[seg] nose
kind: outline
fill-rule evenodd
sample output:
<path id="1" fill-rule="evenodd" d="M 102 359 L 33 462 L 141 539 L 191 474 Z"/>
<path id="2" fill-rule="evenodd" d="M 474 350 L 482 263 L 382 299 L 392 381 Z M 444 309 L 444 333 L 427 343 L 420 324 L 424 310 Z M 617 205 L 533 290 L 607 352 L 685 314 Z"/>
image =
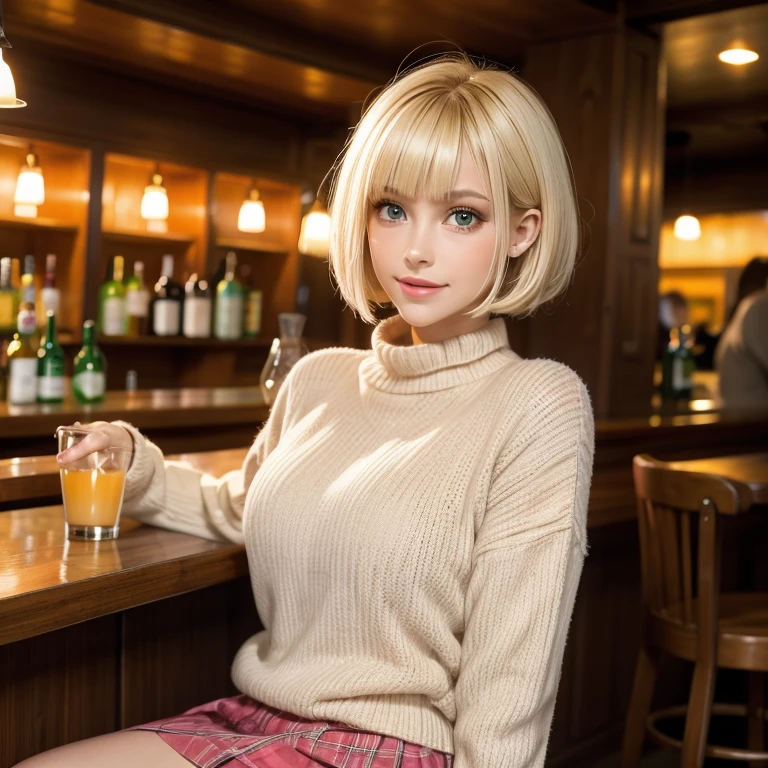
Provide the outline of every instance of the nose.
<path id="1" fill-rule="evenodd" d="M 409 236 L 403 256 L 405 263 L 411 268 L 416 265 L 425 266 L 432 264 L 434 260 L 433 251 L 433 239 L 434 235 L 428 231 L 428 227 L 426 222 L 420 224 L 414 223 L 409 229 Z"/>

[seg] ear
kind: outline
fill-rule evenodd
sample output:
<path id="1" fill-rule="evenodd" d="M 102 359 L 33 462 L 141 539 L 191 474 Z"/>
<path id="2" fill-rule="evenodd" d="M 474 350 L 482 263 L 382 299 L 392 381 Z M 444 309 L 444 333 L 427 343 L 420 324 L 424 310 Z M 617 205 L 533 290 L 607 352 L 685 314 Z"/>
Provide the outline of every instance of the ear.
<path id="1" fill-rule="evenodd" d="M 510 241 L 509 258 L 517 258 L 530 248 L 536 240 L 540 233 L 542 217 L 541 211 L 537 209 L 530 209 L 513 216 L 510 229 Z"/>

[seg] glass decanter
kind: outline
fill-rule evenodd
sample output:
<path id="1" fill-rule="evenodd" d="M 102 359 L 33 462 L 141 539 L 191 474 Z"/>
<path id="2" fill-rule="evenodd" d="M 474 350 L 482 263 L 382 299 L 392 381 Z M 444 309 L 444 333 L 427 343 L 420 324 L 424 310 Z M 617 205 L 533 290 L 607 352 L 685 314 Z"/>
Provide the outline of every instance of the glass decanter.
<path id="1" fill-rule="evenodd" d="M 297 313 L 280 313 L 278 317 L 280 330 L 280 337 L 274 339 L 260 378 L 260 386 L 265 402 L 271 406 L 274 402 L 280 387 L 291 369 L 301 357 L 310 352 L 302 336 L 306 319 L 305 315 Z"/>

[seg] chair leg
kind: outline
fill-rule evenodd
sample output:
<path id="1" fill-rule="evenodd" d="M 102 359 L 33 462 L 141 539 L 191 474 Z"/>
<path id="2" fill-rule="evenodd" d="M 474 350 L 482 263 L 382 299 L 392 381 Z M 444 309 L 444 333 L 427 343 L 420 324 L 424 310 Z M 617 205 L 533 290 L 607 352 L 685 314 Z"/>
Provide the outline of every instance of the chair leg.
<path id="1" fill-rule="evenodd" d="M 630 704 L 627 715 L 620 759 L 619 768 L 637 768 L 640 760 L 646 733 L 646 721 L 649 714 L 661 656 L 660 650 L 644 641 L 638 657 Z"/>
<path id="2" fill-rule="evenodd" d="M 695 666 L 686 719 L 681 761 L 681 768 L 701 768 L 704 759 L 709 727 L 714 693 L 716 670 L 714 663 L 710 664 L 698 662 Z"/>
<path id="3" fill-rule="evenodd" d="M 748 747 L 755 751 L 765 751 L 765 675 L 761 672 L 749 672 L 748 677 L 749 688 L 748 695 Z M 765 760 L 749 761 L 749 768 L 765 768 L 768 764 Z"/>

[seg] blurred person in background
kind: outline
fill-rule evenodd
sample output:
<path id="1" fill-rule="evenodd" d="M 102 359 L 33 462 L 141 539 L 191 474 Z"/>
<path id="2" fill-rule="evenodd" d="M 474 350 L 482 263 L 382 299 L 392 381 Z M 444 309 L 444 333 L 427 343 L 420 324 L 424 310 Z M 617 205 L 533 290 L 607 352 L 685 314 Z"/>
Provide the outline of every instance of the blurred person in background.
<path id="1" fill-rule="evenodd" d="M 720 375 L 720 394 L 725 406 L 731 408 L 768 408 L 768 257 L 756 257 L 745 266 L 739 280 L 737 302 L 732 311 L 729 321 L 720 338 L 715 357 L 716 368 Z"/>

